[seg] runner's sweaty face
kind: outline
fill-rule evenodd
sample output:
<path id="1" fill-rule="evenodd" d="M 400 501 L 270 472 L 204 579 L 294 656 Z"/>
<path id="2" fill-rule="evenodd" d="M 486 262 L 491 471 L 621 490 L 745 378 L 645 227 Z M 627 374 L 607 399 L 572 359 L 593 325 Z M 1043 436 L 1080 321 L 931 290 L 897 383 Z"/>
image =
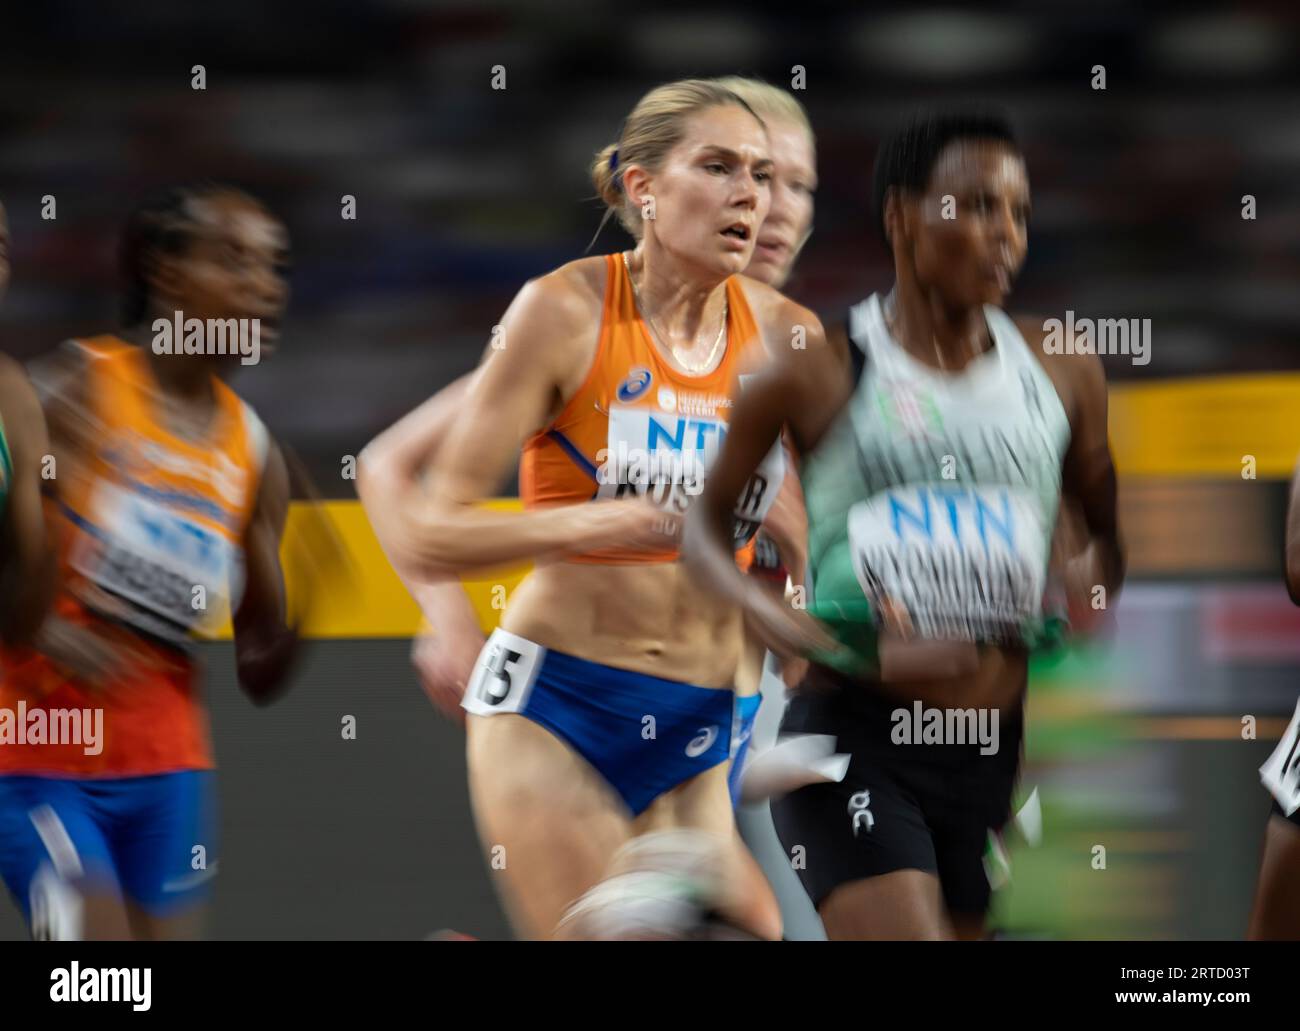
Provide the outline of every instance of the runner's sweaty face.
<path id="1" fill-rule="evenodd" d="M 949 310 L 958 310 L 984 304 L 1002 305 L 1024 261 L 1027 250 L 1027 226 L 1030 208 L 1029 184 L 1023 158 L 1012 146 L 1002 141 L 964 139 L 950 142 L 938 155 L 924 194 L 904 196 L 902 201 L 905 247 L 909 248 L 916 277 L 923 290 L 936 292 Z"/>
<path id="2" fill-rule="evenodd" d="M 703 110 L 688 119 L 682 139 L 668 152 L 660 169 L 654 172 L 632 164 L 623 175 L 627 195 L 643 212 L 645 232 L 682 263 L 721 277 L 743 272 L 754 255 L 757 237 L 770 206 L 772 166 L 766 130 L 761 122 L 741 106 L 726 103 Z M 725 232 L 733 225 L 743 226 L 743 238 Z M 653 197 L 653 209 L 646 207 Z"/>

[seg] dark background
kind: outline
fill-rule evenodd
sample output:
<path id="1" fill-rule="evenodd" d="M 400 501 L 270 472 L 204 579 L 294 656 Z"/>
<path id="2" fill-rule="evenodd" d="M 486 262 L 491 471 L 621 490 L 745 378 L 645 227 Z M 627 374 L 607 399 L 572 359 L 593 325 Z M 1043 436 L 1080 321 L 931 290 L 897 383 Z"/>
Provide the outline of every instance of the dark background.
<path id="1" fill-rule="evenodd" d="M 3 317 L 5 348 L 26 358 L 72 334 L 102 331 L 115 321 L 113 242 L 128 207 L 155 187 L 200 178 L 232 179 L 265 199 L 290 225 L 295 250 L 294 295 L 281 354 L 238 382 L 280 435 L 310 457 L 327 491 L 343 494 L 338 459 L 476 361 L 495 322 L 522 281 L 583 253 L 601 217 L 586 172 L 592 152 L 614 138 L 633 103 L 652 85 L 685 75 L 754 74 L 788 86 L 795 64 L 805 68 L 804 102 L 818 136 L 820 187 L 815 234 L 788 292 L 830 319 L 890 278 L 870 221 L 867 184 L 878 138 L 916 106 L 959 100 L 1005 105 L 1022 133 L 1034 192 L 1030 256 L 1013 302 L 1018 311 L 1152 318 L 1155 338 L 1149 366 L 1108 359 L 1112 379 L 1294 366 L 1300 299 L 1294 287 L 1300 255 L 1300 65 L 1294 9 L 1286 3 L 1128 5 L 1113 3 L 987 4 L 965 9 L 910 4 L 782 5 L 551 3 L 226 3 L 111 5 L 57 1 L 9 7 L 0 44 L 0 186 L 13 226 L 14 281 Z M 622 248 L 627 238 L 611 223 L 593 250 Z M 40 220 L 40 197 L 57 197 L 57 221 Z M 1241 219 L 1241 196 L 1255 195 L 1261 217 Z M 340 219 L 342 195 L 357 197 L 357 220 Z M 207 90 L 191 89 L 192 65 L 205 65 Z M 1090 88 L 1095 64 L 1106 67 L 1106 91 Z M 490 89 L 494 65 L 506 68 L 506 90 Z"/>

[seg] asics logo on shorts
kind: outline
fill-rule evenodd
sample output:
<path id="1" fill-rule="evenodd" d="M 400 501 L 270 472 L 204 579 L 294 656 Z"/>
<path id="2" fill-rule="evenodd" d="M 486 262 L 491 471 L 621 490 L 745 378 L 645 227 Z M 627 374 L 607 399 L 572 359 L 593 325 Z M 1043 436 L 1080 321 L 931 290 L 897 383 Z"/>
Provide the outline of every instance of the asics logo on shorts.
<path id="1" fill-rule="evenodd" d="M 696 737 L 689 742 L 685 749 L 685 753 L 688 757 L 695 758 L 706 752 L 712 745 L 718 735 L 718 728 L 715 724 L 699 729 Z"/>
<path id="2" fill-rule="evenodd" d="M 851 824 L 855 838 L 864 829 L 869 833 L 874 829 L 874 817 L 869 808 L 870 802 L 870 792 L 865 790 L 855 793 L 850 799 L 848 805 L 848 811 L 851 817 Z"/>

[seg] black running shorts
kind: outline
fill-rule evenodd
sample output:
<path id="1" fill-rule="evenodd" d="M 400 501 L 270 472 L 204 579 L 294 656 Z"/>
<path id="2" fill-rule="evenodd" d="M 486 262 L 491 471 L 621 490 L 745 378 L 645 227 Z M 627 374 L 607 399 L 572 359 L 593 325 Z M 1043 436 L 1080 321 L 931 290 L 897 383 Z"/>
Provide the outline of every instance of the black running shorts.
<path id="1" fill-rule="evenodd" d="M 792 694 L 782 725 L 781 734 L 828 734 L 837 737 L 836 751 L 853 756 L 843 782 L 818 784 L 792 792 L 771 805 L 777 832 L 815 906 L 839 885 L 904 869 L 921 870 L 938 875 L 950 914 L 983 915 L 988 908 L 991 892 L 984 864 L 991 831 L 998 832 L 1008 820 L 1021 757 L 1023 733 L 1023 710 L 985 711 L 981 730 L 978 710 L 936 711 L 884 695 L 878 686 L 853 681 L 828 668 L 814 665 L 800 690 Z"/>

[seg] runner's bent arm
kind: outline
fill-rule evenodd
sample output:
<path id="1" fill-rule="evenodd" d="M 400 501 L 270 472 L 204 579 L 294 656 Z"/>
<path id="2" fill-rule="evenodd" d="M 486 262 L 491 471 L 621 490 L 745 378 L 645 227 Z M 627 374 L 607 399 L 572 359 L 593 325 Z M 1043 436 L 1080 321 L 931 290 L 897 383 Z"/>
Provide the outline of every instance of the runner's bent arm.
<path id="1" fill-rule="evenodd" d="M 446 438 L 470 388 L 475 373 L 470 373 L 455 380 L 374 440 L 363 450 L 360 464 L 365 473 L 358 478 L 358 493 L 375 529 L 388 524 L 376 514 L 383 505 L 419 505 L 426 488 L 424 472 Z M 473 608 L 462 585 L 455 579 L 436 582 L 420 579 L 394 560 L 394 554 L 389 552 L 388 557 L 398 575 L 419 606 L 426 621 L 440 638 L 463 633 L 481 634 Z"/>
<path id="2" fill-rule="evenodd" d="M 244 537 L 246 576 L 244 593 L 233 620 L 237 673 L 240 686 L 255 703 L 264 704 L 274 699 L 285 682 L 298 646 L 297 630 L 288 626 L 285 585 L 280 559 L 280 547 L 289 505 L 289 478 L 284 458 L 278 445 L 271 442 L 254 511 Z"/>
<path id="3" fill-rule="evenodd" d="M 53 597 L 55 582 L 54 555 L 46 528 L 41 496 L 42 466 L 50 448 L 46 425 L 36 394 L 19 365 L 7 357 L 0 357 L 0 413 L 11 458 L 12 478 L 8 484 L 0 536 L 0 633 L 7 644 L 28 643 L 42 623 Z"/>
<path id="4" fill-rule="evenodd" d="M 1300 605 L 1300 463 L 1292 477 L 1286 519 L 1285 556 L 1285 576 L 1288 593 L 1295 604 Z"/>
<path id="5" fill-rule="evenodd" d="M 836 402 L 847 373 L 840 368 L 843 363 L 827 341 L 815 315 L 787 301 L 775 321 L 808 326 L 807 348 L 778 355 L 746 385 L 735 406 L 727 435 L 701 496 L 694 502 L 684 533 L 682 556 L 702 586 L 740 606 L 750 607 L 759 588 L 736 567 L 732 550 L 732 523 L 736 501 L 760 463 L 787 425 L 796 448 L 803 453 L 820 435 L 839 406 Z"/>
<path id="6" fill-rule="evenodd" d="M 1071 361 L 1077 393 L 1076 417 L 1069 448 L 1064 460 L 1062 493 L 1077 504 L 1089 537 L 1082 552 L 1087 566 L 1096 583 L 1091 586 L 1105 586 L 1108 605 L 1124 580 L 1126 560 L 1119 527 L 1117 499 L 1117 479 L 1108 439 L 1108 402 L 1104 369 L 1096 355 L 1081 355 Z"/>
<path id="7" fill-rule="evenodd" d="M 470 570 L 486 570 L 522 560 L 556 558 L 621 543 L 652 545 L 654 526 L 664 518 L 641 501 L 573 505 L 522 513 L 496 512 L 476 507 L 476 502 L 492 493 L 509 469 L 524 441 L 548 422 L 557 406 L 558 388 L 581 349 L 577 345 L 594 333 L 592 311 L 575 285 L 554 273 L 525 285 L 501 321 L 506 346 L 491 352 L 466 396 L 460 415 L 439 452 L 425 496 L 406 496 L 370 510 L 377 536 L 405 574 L 421 579 L 453 576 Z M 362 462 L 361 477 L 385 470 L 367 470 Z"/>

